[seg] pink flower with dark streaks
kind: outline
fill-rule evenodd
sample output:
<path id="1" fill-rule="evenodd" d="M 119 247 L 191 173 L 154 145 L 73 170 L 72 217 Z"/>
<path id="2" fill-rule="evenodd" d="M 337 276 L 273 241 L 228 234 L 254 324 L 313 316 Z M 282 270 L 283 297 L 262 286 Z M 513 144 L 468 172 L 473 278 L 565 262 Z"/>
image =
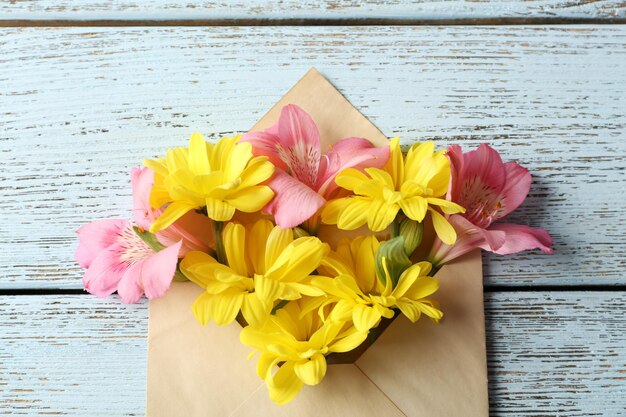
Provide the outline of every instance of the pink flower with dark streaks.
<path id="1" fill-rule="evenodd" d="M 320 148 L 320 134 L 312 118 L 298 106 L 291 104 L 282 108 L 278 122 L 263 132 L 249 132 L 243 136 L 242 141 L 252 143 L 254 156 L 266 155 L 276 167 L 275 175 L 268 184 L 276 194 L 264 210 L 274 216 L 277 224 L 284 228 L 295 227 L 310 219 L 325 203 L 337 186 L 334 181 L 335 176 L 341 171 L 347 168 L 383 167 L 389 157 L 389 147 L 375 147 L 367 139 L 351 137 L 342 139 L 333 145 L 328 152 L 322 154 Z"/>
<path id="2" fill-rule="evenodd" d="M 460 146 L 454 144 L 448 148 L 448 156 L 451 162 L 451 178 L 448 199 L 466 208 L 465 214 L 453 214 L 448 218 L 458 234 L 455 245 L 449 246 L 436 239 L 429 258 L 436 265 L 441 265 L 478 247 L 499 254 L 509 254 L 537 248 L 546 253 L 553 253 L 552 245 L 553 241 L 546 230 L 523 225 L 495 223 L 516 209 L 525 199 L 531 186 L 531 176 L 528 170 L 513 162 L 503 163 L 498 153 L 486 144 L 482 144 L 475 150 L 463 153 Z"/>
<path id="3" fill-rule="evenodd" d="M 105 297 L 117 291 L 124 303 L 137 303 L 143 294 L 150 299 L 162 297 L 169 288 L 177 268 L 178 254 L 182 240 L 158 252 L 154 252 L 137 234 L 133 229 L 131 222 L 124 220 L 107 219 L 90 223 L 78 229 L 79 243 L 74 256 L 80 266 L 87 269 L 83 278 L 85 290 L 99 297 Z"/>

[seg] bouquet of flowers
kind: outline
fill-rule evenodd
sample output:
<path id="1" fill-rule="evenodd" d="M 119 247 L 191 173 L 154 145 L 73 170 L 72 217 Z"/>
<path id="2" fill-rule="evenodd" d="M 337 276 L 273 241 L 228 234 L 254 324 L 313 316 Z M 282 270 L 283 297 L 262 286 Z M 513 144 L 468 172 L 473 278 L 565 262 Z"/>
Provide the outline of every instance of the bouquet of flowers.
<path id="1" fill-rule="evenodd" d="M 437 323 L 444 315 L 437 301 L 435 272 L 445 264 L 478 247 L 502 255 L 536 248 L 551 254 L 552 239 L 545 230 L 498 222 L 522 203 L 530 190 L 531 176 L 527 170 L 514 162 L 503 162 L 498 153 L 486 144 L 466 153 L 457 145 L 437 151 L 433 142 L 416 143 L 404 154 L 396 137 L 385 147 L 375 147 L 366 138 L 350 137 L 340 140 L 328 149 L 321 149 L 319 131 L 313 119 L 301 108 L 292 104 L 283 107 L 277 123 L 262 132 L 251 132 L 209 143 L 199 134 L 192 134 L 188 147 L 171 148 L 163 158 L 144 160 L 144 167 L 131 170 L 134 223 L 127 220 L 99 220 L 78 229 L 79 242 L 74 258 L 86 270 L 83 280 L 86 291 L 102 298 L 116 292 L 124 303 L 137 303 L 143 295 L 151 299 L 164 296 L 173 280 L 189 280 L 206 290 L 190 307 L 200 324 L 212 322 L 223 326 L 236 320 L 242 325 L 240 340 L 258 354 L 257 372 L 267 385 L 270 398 L 279 405 L 291 401 L 305 385 L 318 385 L 326 374 L 328 363 L 341 362 L 343 356 L 367 348 L 391 319 L 402 314 L 415 323 L 423 314 Z"/>

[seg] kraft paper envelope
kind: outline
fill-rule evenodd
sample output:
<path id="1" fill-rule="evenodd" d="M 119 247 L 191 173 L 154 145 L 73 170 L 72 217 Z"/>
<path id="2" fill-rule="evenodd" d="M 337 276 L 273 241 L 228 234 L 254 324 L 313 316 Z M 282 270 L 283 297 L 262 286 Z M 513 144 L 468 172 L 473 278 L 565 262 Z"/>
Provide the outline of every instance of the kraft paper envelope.
<path id="1" fill-rule="evenodd" d="M 147 416 L 152 417 L 185 417 L 310 416 L 321 417 L 342 416 L 488 417 L 488 403 L 481 258 L 479 251 L 475 251 L 442 268 L 437 275 L 441 286 L 435 297 L 440 303 L 445 316 L 438 325 L 423 317 L 415 325 L 402 316 L 397 318 L 354 364 L 329 365 L 326 377 L 317 387 L 305 386 L 292 403 L 282 406 L 272 404 L 263 381 L 256 374 L 256 358 L 246 360 L 252 349 L 239 343 L 240 326 L 236 323 L 222 327 L 213 325 L 201 326 L 191 314 L 191 304 L 204 290 L 191 283 L 174 283 L 164 298 L 150 301 L 149 314 L 147 400 Z M 361 114 L 324 78 L 313 68 L 252 128 L 260 131 L 275 122 L 284 104 L 296 103 L 310 114 L 317 123 L 324 146 L 347 136 L 366 137 L 379 146 L 387 144 L 387 138 Z"/>

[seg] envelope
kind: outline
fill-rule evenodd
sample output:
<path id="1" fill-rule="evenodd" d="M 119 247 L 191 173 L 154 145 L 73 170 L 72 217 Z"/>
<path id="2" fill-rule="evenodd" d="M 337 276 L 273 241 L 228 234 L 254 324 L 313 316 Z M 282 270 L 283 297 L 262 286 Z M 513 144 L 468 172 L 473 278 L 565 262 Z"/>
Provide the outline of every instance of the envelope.
<path id="1" fill-rule="evenodd" d="M 214 325 L 201 326 L 192 315 L 191 304 L 204 290 L 190 282 L 175 282 L 163 298 L 150 301 L 149 310 L 147 393 L 147 417 L 185 417 L 302 416 L 329 417 L 333 416 L 488 417 L 488 400 L 481 257 L 477 250 L 443 267 L 436 276 L 440 282 L 440 289 L 434 296 L 440 303 L 445 316 L 438 325 L 425 318 L 413 324 L 402 315 L 394 320 L 384 332 L 354 363 L 329 365 L 325 379 L 317 386 L 306 386 L 292 402 L 279 406 L 270 401 L 264 382 L 256 375 L 256 357 L 248 360 L 251 348 L 239 342 L 241 328 L 237 322 L 222 327 Z M 282 106 L 291 103 L 297 104 L 310 114 L 319 126 L 323 149 L 339 139 L 350 136 L 366 137 L 379 146 L 387 144 L 386 136 L 362 115 L 315 69 L 311 69 L 252 129 L 257 130 L 265 129 L 277 120 Z"/>

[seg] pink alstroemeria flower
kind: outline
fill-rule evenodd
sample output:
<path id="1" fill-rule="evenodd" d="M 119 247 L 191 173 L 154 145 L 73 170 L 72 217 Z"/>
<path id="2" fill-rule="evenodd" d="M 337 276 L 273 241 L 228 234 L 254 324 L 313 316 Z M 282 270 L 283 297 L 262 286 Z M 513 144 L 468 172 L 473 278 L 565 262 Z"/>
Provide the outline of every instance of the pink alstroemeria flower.
<path id="1" fill-rule="evenodd" d="M 79 244 L 75 253 L 75 258 L 80 266 L 87 269 L 83 278 L 84 287 L 89 292 L 99 297 L 105 297 L 117 291 L 124 303 L 137 303 L 143 294 L 150 299 L 162 297 L 169 288 L 177 268 L 178 254 L 182 240 L 156 253 L 136 234 L 130 221 L 123 220 L 107 219 L 93 222 L 81 227 L 77 232 L 79 239 Z"/>
<path id="2" fill-rule="evenodd" d="M 190 211 L 164 230 L 155 234 L 160 243 L 167 247 L 182 240 L 182 243 L 178 257 L 183 258 L 187 252 L 195 250 L 204 252 L 208 252 L 213 242 L 213 227 L 209 218 L 194 211 Z M 154 172 L 148 168 L 133 168 L 131 172 L 131 180 L 133 199 L 133 212 L 135 224 L 148 231 L 150 226 L 162 213 L 163 209 L 153 209 L 149 203 L 149 197 L 154 181 Z"/>
<path id="3" fill-rule="evenodd" d="M 447 154 L 451 162 L 451 178 L 448 199 L 463 206 L 467 211 L 463 214 L 450 215 L 449 220 L 457 232 L 457 241 L 453 246 L 449 246 L 436 239 L 430 254 L 430 261 L 437 265 L 441 265 L 478 247 L 499 254 L 509 254 L 537 248 L 546 253 L 553 253 L 552 245 L 553 241 L 546 230 L 523 225 L 494 223 L 512 212 L 525 200 L 531 186 L 531 176 L 528 170 L 513 162 L 503 163 L 497 151 L 485 144 L 481 144 L 476 150 L 463 153 L 460 146 L 456 145 L 449 146 Z"/>
<path id="4" fill-rule="evenodd" d="M 367 139 L 352 137 L 342 139 L 330 147 L 329 151 L 322 155 L 320 148 L 320 134 L 312 118 L 298 106 L 291 104 L 283 107 L 278 122 L 262 132 L 249 132 L 243 136 L 242 141 L 252 143 L 255 156 L 265 155 L 277 167 L 275 174 L 268 185 L 277 194 L 263 210 L 274 215 L 277 224 L 283 228 L 295 227 L 310 219 L 323 205 L 337 187 L 334 181 L 335 176 L 342 170 L 349 168 L 371 167 L 382 168 L 389 157 L 389 147 L 375 147 Z"/>

